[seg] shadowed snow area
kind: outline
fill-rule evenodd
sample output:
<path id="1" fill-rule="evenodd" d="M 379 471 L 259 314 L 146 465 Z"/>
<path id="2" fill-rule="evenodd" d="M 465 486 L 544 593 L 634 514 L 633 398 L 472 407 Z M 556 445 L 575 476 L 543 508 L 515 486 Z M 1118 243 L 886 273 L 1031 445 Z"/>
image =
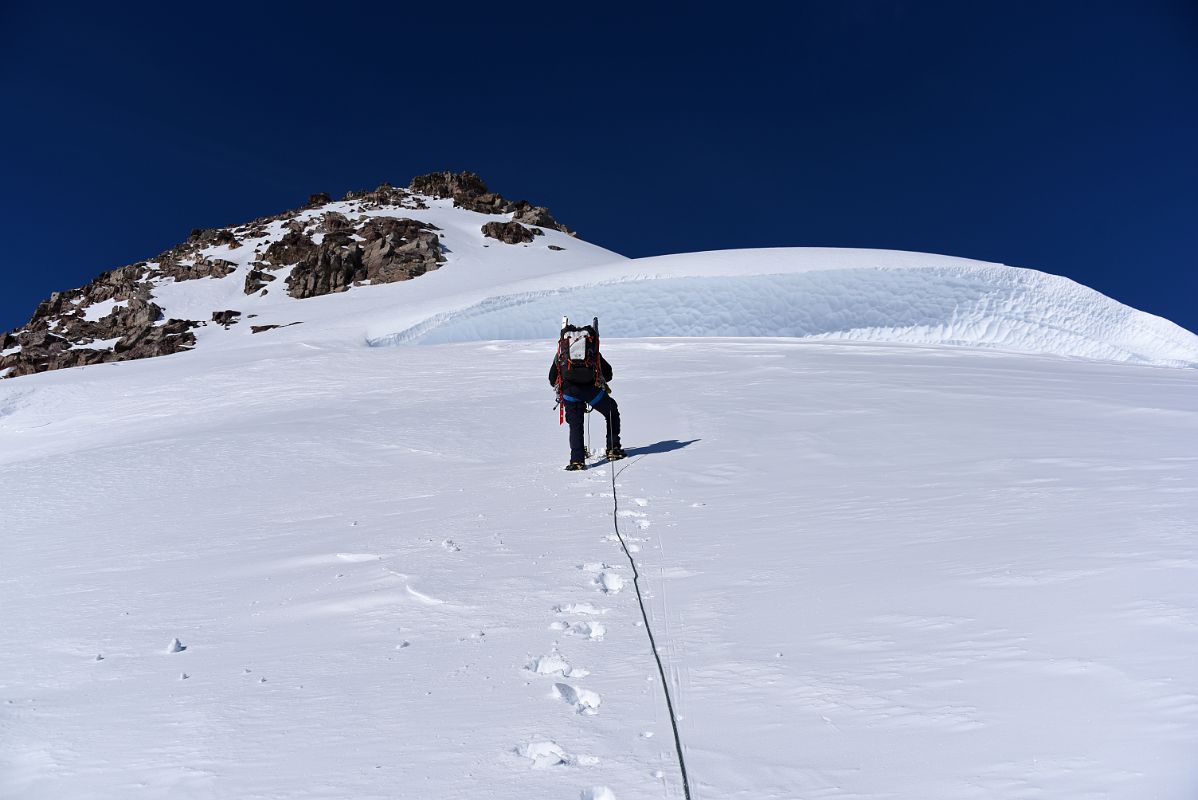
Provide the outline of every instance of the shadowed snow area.
<path id="1" fill-rule="evenodd" d="M 546 338 L 547 321 L 566 313 L 585 321 L 598 312 L 605 337 L 772 336 L 976 347 L 1168 366 L 1198 365 L 1198 337 L 1168 321 L 1133 309 L 1067 279 L 1035 271 L 933 255 L 884 251 L 791 248 L 787 249 L 724 251 L 659 257 L 573 271 L 506 287 L 510 291 L 462 306 L 452 307 L 396 332 L 371 334 L 372 345 Z"/>

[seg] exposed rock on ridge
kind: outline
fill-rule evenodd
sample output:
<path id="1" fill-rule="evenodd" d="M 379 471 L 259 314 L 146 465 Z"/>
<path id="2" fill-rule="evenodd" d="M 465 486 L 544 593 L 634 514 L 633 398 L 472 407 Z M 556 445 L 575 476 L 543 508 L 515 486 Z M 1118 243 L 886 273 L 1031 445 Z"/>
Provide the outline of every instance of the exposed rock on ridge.
<path id="1" fill-rule="evenodd" d="M 271 292 L 280 276 L 291 297 L 304 298 L 343 291 L 363 283 L 386 283 L 410 279 L 436 269 L 447 259 L 436 226 L 400 216 L 370 216 L 360 212 L 428 208 L 428 200 L 452 198 L 454 206 L 483 214 L 512 215 L 511 221 L 495 221 L 482 226 L 484 235 L 512 244 L 530 242 L 546 228 L 578 235 L 554 219 L 547 209 L 522 200 L 512 202 L 489 190 L 477 174 L 440 172 L 414 178 L 407 189 L 384 183 L 372 191 L 347 192 L 341 203 L 350 202 L 350 215 L 334 210 L 318 213 L 333 200 L 325 193 L 312 194 L 304 207 L 225 228 L 193 230 L 185 241 L 151 259 L 106 272 L 83 287 L 53 294 L 39 305 L 27 325 L 0 335 L 0 377 L 14 377 L 60 368 L 165 355 L 193 348 L 197 341 L 192 329 L 213 323 L 229 328 L 242 313 L 234 309 L 212 309 L 203 320 L 166 319 L 152 292 L 161 283 L 226 278 L 239 270 L 237 263 L 221 257 L 248 246 L 255 256 L 239 274 L 246 296 Z M 265 331 L 278 326 L 254 326 Z"/>
<path id="2" fill-rule="evenodd" d="M 441 172 L 415 177 L 410 186 L 410 191 L 436 198 L 452 198 L 455 206 L 486 214 L 515 214 L 512 221 L 561 231 L 575 237 L 577 233 L 554 219 L 547 208 L 533 205 L 526 200 L 510 201 L 490 191 L 478 175 L 470 172 L 455 173 Z"/>
<path id="3" fill-rule="evenodd" d="M 324 215 L 315 227 L 322 232 L 319 244 L 308 231 L 298 225 L 266 249 L 260 264 L 264 270 L 294 265 L 286 281 L 290 296 L 304 298 L 343 291 L 362 282 L 387 283 L 413 278 L 437 267 L 445 260 L 435 226 L 407 218 L 369 217 L 356 228 L 341 213 L 331 212 Z M 257 291 L 263 279 L 274 279 L 260 270 L 254 270 L 247 279 L 246 294 Z"/>

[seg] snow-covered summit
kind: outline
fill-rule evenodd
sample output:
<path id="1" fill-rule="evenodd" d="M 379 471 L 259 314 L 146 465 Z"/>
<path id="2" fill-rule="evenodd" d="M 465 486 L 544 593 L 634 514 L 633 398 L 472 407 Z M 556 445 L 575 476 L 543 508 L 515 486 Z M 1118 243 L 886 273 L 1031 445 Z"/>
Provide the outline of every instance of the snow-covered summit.
<path id="1" fill-rule="evenodd" d="M 56 293 L 41 303 L 26 326 L 0 336 L 0 378 L 62 368 L 167 355 L 220 341 L 234 344 L 246 336 L 327 317 L 313 298 L 416 278 L 451 264 L 457 273 L 488 284 L 621 259 L 619 255 L 581 240 L 545 208 L 522 200 L 513 202 L 493 192 L 473 173 L 435 173 L 415 178 L 406 190 L 385 184 L 369 192 L 351 192 L 338 202 L 323 194 L 313 195 L 304 207 L 238 225 L 194 231 L 187 240 L 158 256 L 104 273 L 86 286 Z M 336 305 L 337 314 L 351 318 L 359 312 L 353 303 Z"/>

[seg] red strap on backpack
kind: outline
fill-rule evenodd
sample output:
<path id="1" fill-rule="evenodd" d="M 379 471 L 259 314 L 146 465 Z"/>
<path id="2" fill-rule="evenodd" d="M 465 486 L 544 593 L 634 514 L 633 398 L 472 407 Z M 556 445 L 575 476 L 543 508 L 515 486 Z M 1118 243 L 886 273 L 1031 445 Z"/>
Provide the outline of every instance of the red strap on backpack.
<path id="1" fill-rule="evenodd" d="M 558 374 L 556 382 L 557 397 L 559 412 L 559 426 L 564 424 L 564 405 L 562 384 L 563 385 L 561 350 L 562 343 L 559 339 L 559 344 L 555 358 Z"/>

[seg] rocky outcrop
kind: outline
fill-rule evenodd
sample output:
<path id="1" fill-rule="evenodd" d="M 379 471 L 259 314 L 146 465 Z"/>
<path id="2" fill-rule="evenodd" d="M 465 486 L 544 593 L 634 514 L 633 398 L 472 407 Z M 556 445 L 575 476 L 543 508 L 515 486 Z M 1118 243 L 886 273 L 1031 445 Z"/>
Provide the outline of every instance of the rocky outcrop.
<path id="1" fill-rule="evenodd" d="M 199 257 L 193 260 L 186 261 L 160 260 L 151 272 L 154 278 L 168 277 L 178 281 L 185 281 L 203 278 L 223 278 L 235 271 L 237 267 L 233 262 L 222 259 Z"/>
<path id="2" fill-rule="evenodd" d="M 427 204 L 407 190 L 392 186 L 388 183 L 384 183 L 374 190 L 368 191 L 352 191 L 347 193 L 343 200 L 356 202 L 359 208 L 364 210 L 388 207 L 394 207 L 416 209 L 428 209 Z"/>
<path id="3" fill-rule="evenodd" d="M 454 173 L 450 172 L 439 172 L 417 177 L 412 180 L 409 188 L 412 192 L 436 198 L 452 198 L 455 206 L 486 214 L 514 214 L 513 221 L 561 231 L 571 236 L 577 236 L 576 232 L 555 220 L 546 208 L 533 205 L 526 200 L 510 201 L 491 191 L 477 174 L 469 172 Z"/>
<path id="4" fill-rule="evenodd" d="M 482 232 L 486 237 L 493 238 L 508 244 L 517 244 L 531 242 L 537 236 L 545 235 L 540 229 L 526 227 L 515 221 L 509 222 L 489 222 L 482 226 Z"/>
<path id="5" fill-rule="evenodd" d="M 323 234 L 319 244 L 305 233 L 293 230 L 266 250 L 263 261 L 274 267 L 295 264 L 286 281 L 289 295 L 299 299 L 343 291 L 360 282 L 387 283 L 410 279 L 436 268 L 445 261 L 440 241 L 432 225 L 405 218 L 371 217 L 352 233 L 345 229 Z"/>
<path id="6" fill-rule="evenodd" d="M 512 215 L 482 226 L 485 235 L 510 244 L 528 243 L 548 229 L 576 234 L 556 221 L 546 208 L 523 201 L 511 201 L 490 190 L 478 175 L 468 172 L 439 172 L 414 178 L 406 189 L 385 183 L 372 190 L 346 193 L 339 210 L 321 209 L 333 202 L 327 193 L 312 194 L 305 206 L 235 226 L 194 229 L 182 243 L 152 258 L 105 272 L 83 287 L 55 293 L 38 305 L 26 326 L 0 335 L 0 377 L 15 377 L 59 368 L 166 355 L 194 347 L 196 327 L 215 324 L 228 328 L 243 318 L 239 311 L 214 309 L 201 320 L 168 319 L 154 299 L 154 286 L 170 279 L 176 282 L 226 278 L 239 269 L 231 259 L 247 265 L 243 288 L 246 295 L 265 294 L 280 276 L 290 296 L 304 298 L 344 291 L 356 285 L 407 280 L 438 268 L 446 259 L 437 227 L 408 218 L 364 214 L 381 209 L 428 209 L 428 199 L 452 199 L 454 206 L 489 215 Z M 230 254 L 246 246 L 253 251 L 252 259 Z M 277 325 L 252 326 L 253 332 L 274 329 Z"/>
<path id="7" fill-rule="evenodd" d="M 343 291 L 353 285 L 354 281 L 364 279 L 365 275 L 361 263 L 361 247 L 345 233 L 327 234 L 320 245 L 312 244 L 312 250 L 295 265 L 287 279 L 288 294 L 297 298 L 305 298 Z"/>
<path id="8" fill-rule="evenodd" d="M 366 270 L 366 279 L 374 283 L 386 283 L 409 279 L 435 269 L 445 260 L 435 226 L 409 219 L 375 217 L 369 220 L 359 231 L 366 243 L 363 255 L 363 264 Z"/>
<path id="9" fill-rule="evenodd" d="M 7 378 L 68 367 L 137 359 L 173 353 L 192 348 L 196 337 L 189 331 L 201 323 L 190 320 L 171 319 L 161 323 L 162 309 L 140 296 L 121 304 L 115 304 L 110 314 L 90 321 L 78 310 L 54 314 L 55 307 L 81 290 L 70 293 L 60 293 L 38 307 L 43 316 L 37 316 L 23 329 L 13 334 L 4 334 L 5 349 L 20 345 L 20 350 L 0 359 L 0 370 L 8 369 Z"/>
<path id="10" fill-rule="evenodd" d="M 244 293 L 247 295 L 253 294 L 264 289 L 266 283 L 274 281 L 276 277 L 269 273 L 262 270 L 252 269 L 246 275 L 244 286 Z"/>
<path id="11" fill-rule="evenodd" d="M 444 171 L 414 177 L 409 186 L 410 191 L 436 198 L 452 198 L 456 201 L 460 200 L 465 201 L 488 194 L 488 189 L 484 181 L 476 173 L 468 172 L 455 173 Z"/>
<path id="12" fill-rule="evenodd" d="M 316 253 L 318 247 L 312 238 L 304 231 L 303 226 L 298 223 L 293 223 L 293 227 L 279 239 L 269 245 L 263 255 L 260 263 L 274 267 L 279 267 L 301 263 L 310 258 Z"/>
<path id="13" fill-rule="evenodd" d="M 217 324 L 221 325 L 227 329 L 231 324 L 236 324 L 241 316 L 241 312 L 234 310 L 215 311 L 212 316 L 212 321 Z"/>

